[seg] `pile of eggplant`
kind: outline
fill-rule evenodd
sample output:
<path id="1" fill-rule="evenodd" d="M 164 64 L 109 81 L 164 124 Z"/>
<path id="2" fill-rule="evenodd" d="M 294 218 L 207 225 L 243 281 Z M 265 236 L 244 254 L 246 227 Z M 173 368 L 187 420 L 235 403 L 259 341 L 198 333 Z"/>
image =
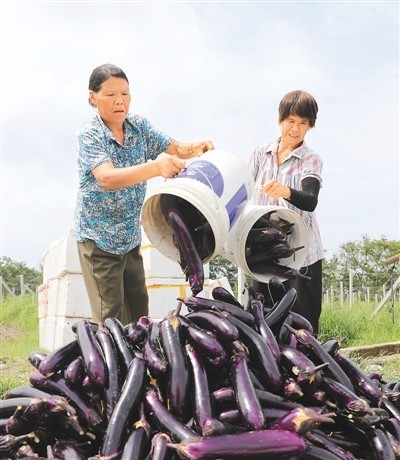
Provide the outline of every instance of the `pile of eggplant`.
<path id="1" fill-rule="evenodd" d="M 245 243 L 245 256 L 246 262 L 250 270 L 254 273 L 267 273 L 271 275 L 287 279 L 298 277 L 308 278 L 296 269 L 281 264 L 281 259 L 286 259 L 290 257 L 295 258 L 296 251 L 304 248 L 304 246 L 292 247 L 289 241 L 289 235 L 291 235 L 294 224 L 277 215 L 277 210 L 272 210 L 265 214 L 256 221 L 250 230 Z"/>
<path id="2" fill-rule="evenodd" d="M 367 375 L 339 350 L 344 339 L 332 339 L 322 343 L 317 340 L 308 321 L 291 310 L 296 297 L 294 289 L 286 290 L 278 278 L 271 278 L 269 285 L 275 303 L 267 302 L 261 293 L 246 287 L 247 299 L 244 306 L 223 287 L 213 288 L 212 299 L 193 297 L 179 299 L 175 310 L 159 321 L 146 317 L 124 326 L 115 318 L 106 319 L 102 325 L 79 319 L 72 327 L 77 339 L 49 353 L 31 352 L 28 358 L 32 366 L 29 385 L 22 385 L 9 390 L 0 401 L 0 459 L 41 458 L 74 460 L 91 458 L 152 460 L 171 459 L 341 459 L 388 460 L 400 458 L 400 382 L 386 382 L 380 374 Z M 180 314 L 183 303 L 189 309 L 186 315 Z"/>

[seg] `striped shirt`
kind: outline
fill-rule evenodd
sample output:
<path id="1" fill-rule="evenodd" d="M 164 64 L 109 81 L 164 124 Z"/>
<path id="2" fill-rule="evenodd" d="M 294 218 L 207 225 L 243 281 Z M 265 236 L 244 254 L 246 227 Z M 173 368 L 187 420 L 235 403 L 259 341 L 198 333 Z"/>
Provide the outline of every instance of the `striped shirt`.
<path id="1" fill-rule="evenodd" d="M 309 177 L 316 178 L 322 185 L 322 177 L 321 177 L 323 162 L 320 156 L 307 147 L 304 141 L 301 146 L 294 150 L 282 164 L 278 165 L 277 151 L 280 139 L 270 144 L 256 147 L 250 161 L 250 165 L 255 183 L 254 203 L 261 205 L 274 205 L 283 206 L 292 210 L 299 214 L 302 218 L 310 231 L 310 243 L 309 252 L 304 266 L 310 265 L 324 258 L 323 247 L 315 210 L 311 212 L 304 211 L 294 206 L 289 202 L 283 198 L 275 199 L 270 198 L 267 194 L 260 194 L 258 191 L 260 186 L 273 179 L 277 180 L 281 183 L 297 190 L 301 190 L 301 183 L 303 179 Z"/>
<path id="2" fill-rule="evenodd" d="M 101 187 L 91 171 L 98 166 L 106 162 L 112 162 L 115 168 L 121 168 L 141 164 L 155 159 L 173 143 L 173 139 L 153 127 L 148 120 L 141 116 L 128 114 L 124 122 L 124 129 L 125 137 L 123 146 L 118 142 L 99 116 L 95 116 L 93 120 L 81 129 L 78 133 L 78 159 L 79 185 L 75 215 L 75 230 L 77 241 L 81 242 L 90 239 L 94 241 L 98 247 L 107 252 L 115 254 L 125 254 L 141 243 L 140 214 L 146 191 L 146 182 L 141 182 L 134 185 L 118 189 L 108 190 Z"/>

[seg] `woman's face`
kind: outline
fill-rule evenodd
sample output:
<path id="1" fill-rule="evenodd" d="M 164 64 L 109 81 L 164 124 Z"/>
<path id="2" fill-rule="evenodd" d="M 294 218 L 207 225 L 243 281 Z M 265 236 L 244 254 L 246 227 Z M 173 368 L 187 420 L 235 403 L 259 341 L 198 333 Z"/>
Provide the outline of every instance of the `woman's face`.
<path id="1" fill-rule="evenodd" d="M 293 147 L 297 147 L 301 145 L 310 127 L 309 119 L 295 115 L 291 115 L 280 122 L 281 133 L 281 137 L 285 144 Z"/>
<path id="2" fill-rule="evenodd" d="M 98 92 L 90 91 L 90 102 L 97 107 L 99 115 L 105 123 L 107 125 L 122 125 L 128 113 L 131 100 L 129 85 L 127 81 L 123 78 L 111 77 L 103 82 Z"/>

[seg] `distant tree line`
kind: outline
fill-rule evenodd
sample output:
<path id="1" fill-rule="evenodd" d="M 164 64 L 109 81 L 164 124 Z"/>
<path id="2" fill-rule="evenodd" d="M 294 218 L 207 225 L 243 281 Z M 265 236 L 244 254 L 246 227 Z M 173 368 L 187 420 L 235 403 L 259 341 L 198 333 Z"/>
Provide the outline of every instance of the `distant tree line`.
<path id="1" fill-rule="evenodd" d="M 349 287 L 349 272 L 352 271 L 353 291 L 362 292 L 369 288 L 371 293 L 382 292 L 382 286 L 386 284 L 388 289 L 390 289 L 389 269 L 393 269 L 396 279 L 400 274 L 400 263 L 393 266 L 387 266 L 384 262 L 392 256 L 400 253 L 400 241 L 396 240 L 390 240 L 383 236 L 379 239 L 370 239 L 367 235 L 363 235 L 361 240 L 345 243 L 340 246 L 338 252 L 331 257 L 324 260 L 323 265 L 323 290 L 325 291 L 333 287 L 338 289 L 340 283 L 343 283 L 344 288 L 348 293 Z M 237 267 L 233 264 L 225 259 L 221 256 L 216 256 L 210 263 L 210 278 L 219 278 L 223 276 L 227 277 L 231 285 L 234 292 L 237 287 Z"/>
<path id="2" fill-rule="evenodd" d="M 0 259 L 0 275 L 9 288 L 14 291 L 16 295 L 21 294 L 21 280 L 20 276 L 23 275 L 24 284 L 29 287 L 32 291 L 36 291 L 36 289 L 42 282 L 42 272 L 36 269 L 28 267 L 25 262 L 19 262 L 13 261 L 9 256 L 2 256 Z M 3 293 L 7 293 L 4 290 L 3 288 Z"/>

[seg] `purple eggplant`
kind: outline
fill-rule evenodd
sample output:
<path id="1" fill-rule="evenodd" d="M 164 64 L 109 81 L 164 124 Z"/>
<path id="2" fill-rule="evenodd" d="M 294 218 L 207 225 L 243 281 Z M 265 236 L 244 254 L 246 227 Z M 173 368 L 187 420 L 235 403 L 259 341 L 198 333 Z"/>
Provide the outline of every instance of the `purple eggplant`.
<path id="1" fill-rule="evenodd" d="M 238 301 L 232 293 L 225 288 L 221 286 L 217 286 L 213 288 L 212 293 L 212 297 L 216 300 L 220 300 L 231 304 L 236 305 L 241 308 L 243 308 L 242 304 Z"/>
<path id="2" fill-rule="evenodd" d="M 280 329 L 287 316 L 294 304 L 296 300 L 297 296 L 297 292 L 294 288 L 290 288 L 284 295 L 274 306 L 270 311 L 265 317 L 265 321 L 274 333 L 277 333 Z"/>
<path id="3" fill-rule="evenodd" d="M 246 426 L 251 430 L 261 430 L 264 426 L 265 421 L 261 405 L 257 396 L 249 374 L 247 360 L 246 356 L 238 354 L 231 357 L 231 377 L 237 406 Z"/>
<path id="4" fill-rule="evenodd" d="M 299 385 L 304 391 L 314 389 L 320 385 L 322 378 L 320 371 L 320 369 L 327 366 L 327 362 L 317 366 L 303 353 L 297 349 L 284 344 L 280 344 L 279 347 L 282 354 L 282 365 L 286 368 L 288 372 L 292 374 Z"/>
<path id="5" fill-rule="evenodd" d="M 186 276 L 194 296 L 203 290 L 204 280 L 204 267 L 198 251 L 194 242 L 190 231 L 185 221 L 184 217 L 177 208 L 169 210 L 167 220 L 173 231 L 181 254 L 183 255 L 184 261 L 180 261 L 181 266 Z"/>
<path id="6" fill-rule="evenodd" d="M 151 321 L 147 326 L 147 339 L 144 343 L 142 347 L 143 355 L 147 366 L 150 373 L 154 378 L 158 377 L 167 372 L 168 366 L 167 362 L 160 349 L 158 344 L 159 338 L 159 329 L 157 324 Z"/>
<path id="7" fill-rule="evenodd" d="M 132 360 L 134 355 L 128 343 L 127 338 L 125 334 L 125 330 L 121 322 L 116 318 L 108 318 L 104 321 L 104 325 L 111 335 L 112 339 L 116 346 L 118 352 L 119 360 L 121 367 L 121 372 L 123 379 L 127 374 Z"/>
<path id="8" fill-rule="evenodd" d="M 0 400 L 0 417 L 3 418 L 10 417 L 14 413 L 18 406 L 25 408 L 35 400 L 40 401 L 40 398 L 20 397 L 16 397 L 18 398 L 13 398 L 4 400 Z"/>
<path id="9" fill-rule="evenodd" d="M 383 397 L 383 393 L 373 382 L 355 363 L 345 356 L 337 352 L 334 356 L 335 360 L 344 371 L 347 375 L 351 381 L 357 393 L 362 395 L 370 401 L 377 402 Z"/>
<path id="10" fill-rule="evenodd" d="M 224 349 L 221 344 L 216 338 L 216 337 L 207 332 L 206 330 L 201 328 L 185 316 L 179 315 L 178 318 L 183 337 L 195 348 L 200 352 L 205 355 L 211 358 L 215 358 L 224 354 L 225 353 Z"/>
<path id="11" fill-rule="evenodd" d="M 43 376 L 40 372 L 36 371 L 30 374 L 30 382 L 34 387 L 47 390 L 66 397 L 71 403 L 82 418 L 91 427 L 95 427 L 103 422 L 103 420 L 99 413 L 90 406 L 87 400 L 77 392 L 69 388 L 64 378 L 57 374 L 54 374 L 49 377 Z"/>
<path id="12" fill-rule="evenodd" d="M 317 446 L 321 447 L 338 456 L 342 460 L 357 460 L 352 453 L 342 448 L 332 441 L 331 438 L 322 431 L 316 430 L 311 430 L 304 434 L 305 438 L 312 443 Z"/>
<path id="13" fill-rule="evenodd" d="M 67 383 L 71 385 L 81 384 L 83 380 L 86 375 L 86 372 L 82 357 L 83 356 L 79 356 L 73 360 L 67 367 L 64 372 L 64 377 Z"/>
<path id="14" fill-rule="evenodd" d="M 338 405 L 339 408 L 347 410 L 350 414 L 362 416 L 370 412 L 370 406 L 366 399 L 361 398 L 342 384 L 334 379 L 327 376 L 324 376 L 321 383 L 321 389 L 325 391 L 329 398 Z"/>
<path id="15" fill-rule="evenodd" d="M 391 444 L 386 434 L 382 429 L 374 428 L 366 431 L 369 445 L 374 455 L 374 459 L 379 460 L 395 460 L 396 456 L 394 452 Z"/>
<path id="16" fill-rule="evenodd" d="M 97 387 L 104 388 L 107 377 L 107 371 L 103 353 L 98 343 L 95 338 L 95 335 L 90 327 L 89 321 L 85 320 L 80 320 L 77 325 L 77 331 L 76 333 L 78 342 L 80 346 L 82 358 L 87 375 L 92 383 Z"/>
<path id="17" fill-rule="evenodd" d="M 146 381 L 146 367 L 144 359 L 140 355 L 136 355 L 132 361 L 126 378 L 122 387 L 119 399 L 115 406 L 108 423 L 101 449 L 102 456 L 113 458 L 121 451 L 121 441 L 128 426 L 134 415 L 138 410 L 140 404 Z"/>
<path id="18" fill-rule="evenodd" d="M 309 280 L 309 277 L 300 273 L 297 269 L 282 265 L 272 261 L 267 262 L 269 263 L 260 262 L 249 265 L 250 270 L 255 273 L 260 273 L 273 275 L 285 279 L 293 279 L 300 278 Z"/>
<path id="19" fill-rule="evenodd" d="M 0 458 L 6 459 L 11 457 L 12 458 L 17 451 L 19 447 L 35 437 L 34 433 L 24 434 L 19 436 L 15 436 L 10 434 L 0 435 Z"/>
<path id="20" fill-rule="evenodd" d="M 212 418 L 213 415 L 207 374 L 201 357 L 194 347 L 188 344 L 186 347 L 186 351 L 192 372 L 193 393 L 194 418 L 201 433 L 203 430 L 203 426 L 206 420 Z"/>
<path id="21" fill-rule="evenodd" d="M 258 430 L 210 437 L 193 439 L 187 439 L 176 445 L 177 452 L 180 458 L 193 460 L 229 458 L 231 459 L 242 458 L 254 458 L 261 457 L 264 459 L 293 455 L 301 453 L 306 450 L 306 444 L 303 438 L 295 433 L 283 430 Z"/>
<path id="22" fill-rule="evenodd" d="M 191 320 L 194 323 L 201 327 L 214 331 L 219 338 L 225 340 L 234 341 L 239 338 L 239 333 L 236 327 L 223 316 L 220 312 L 212 310 L 200 310 L 187 314 L 186 318 Z"/>
<path id="23" fill-rule="evenodd" d="M 189 438 L 198 437 L 198 434 L 190 429 L 176 418 L 161 402 L 157 390 L 153 387 L 149 387 L 145 393 L 144 402 L 146 417 L 154 423 L 160 431 L 167 433 L 174 441 L 181 441 Z"/>
<path id="24" fill-rule="evenodd" d="M 38 369 L 41 362 L 47 355 L 46 353 L 39 351 L 32 351 L 28 356 L 28 362 L 36 369 Z"/>
<path id="25" fill-rule="evenodd" d="M 337 352 L 341 349 L 343 343 L 346 339 L 347 338 L 343 337 L 339 339 L 337 338 L 332 338 L 325 341 L 325 342 L 321 343 L 321 345 L 333 358 Z M 300 329 L 303 327 L 297 327 L 295 326 L 296 329 Z"/>
<path id="26" fill-rule="evenodd" d="M 241 307 L 219 300 L 209 299 L 201 297 L 195 297 L 191 296 L 193 297 L 179 298 L 178 300 L 182 301 L 188 308 L 190 312 L 191 311 L 207 310 L 207 309 L 220 311 L 222 312 L 226 312 L 234 316 L 250 326 L 254 326 L 254 317 L 250 312 L 246 311 Z"/>
<path id="27" fill-rule="evenodd" d="M 139 345 L 143 343 L 147 336 L 147 327 L 139 321 L 134 321 L 130 323 L 129 323 L 126 329 L 127 329 L 127 334 L 126 334 L 132 346 Z"/>
<path id="28" fill-rule="evenodd" d="M 64 441 L 58 440 L 54 445 L 49 448 L 53 457 L 48 457 L 61 460 L 85 460 L 86 457 L 83 454 L 78 448 L 71 443 Z"/>
<path id="29" fill-rule="evenodd" d="M 328 363 L 329 365 L 326 369 L 334 378 L 351 391 L 354 392 L 354 387 L 346 373 L 344 371 L 329 353 L 322 347 L 320 342 L 306 329 L 302 329 L 296 330 L 290 326 L 286 326 L 296 337 L 298 343 L 307 350 L 307 354 L 312 354 L 311 359 L 318 364 Z"/>
<path id="30" fill-rule="evenodd" d="M 164 318 L 160 324 L 160 338 L 163 351 L 168 363 L 167 382 L 167 392 L 168 408 L 174 416 L 181 420 L 186 421 L 189 417 L 190 395 L 190 377 L 187 356 L 181 341 L 180 326 L 180 322 L 177 313 L 179 310 L 179 304 L 174 315 Z"/>
<path id="31" fill-rule="evenodd" d="M 105 364 L 107 370 L 106 374 L 107 378 L 105 383 L 104 392 L 104 398 L 106 407 L 105 410 L 108 421 L 109 420 L 120 395 L 121 388 L 120 379 L 120 371 L 118 359 L 118 353 L 112 337 L 108 330 L 103 325 L 99 325 L 99 327 L 95 337 L 101 348 L 104 356 Z"/>
<path id="32" fill-rule="evenodd" d="M 295 432 L 302 435 L 314 429 L 322 423 L 334 424 L 332 417 L 333 414 L 321 414 L 310 408 L 306 407 L 299 407 L 294 409 L 293 409 L 286 414 L 269 425 L 269 429 L 281 429 Z"/>
<path id="33" fill-rule="evenodd" d="M 313 327 L 309 320 L 300 314 L 291 310 L 290 312 L 291 320 L 292 318 L 291 325 L 296 329 L 305 329 L 312 333 L 314 332 Z"/>
<path id="34" fill-rule="evenodd" d="M 121 459 L 140 460 L 144 459 L 149 451 L 150 445 L 149 433 L 144 426 L 140 425 L 139 426 L 135 426 L 128 436 L 123 448 L 122 452 Z"/>
<path id="35" fill-rule="evenodd" d="M 78 341 L 76 339 L 68 343 L 59 347 L 50 353 L 45 357 L 41 361 L 38 368 L 39 371 L 42 375 L 49 376 L 63 368 L 68 364 L 80 355 L 81 350 L 80 349 Z"/>
<path id="36" fill-rule="evenodd" d="M 239 332 L 240 338 L 248 348 L 251 354 L 251 362 L 257 369 L 261 382 L 266 388 L 272 391 L 279 391 L 282 386 L 282 375 L 270 348 L 266 344 L 260 335 L 253 329 L 232 315 L 227 314 L 227 318 L 238 328 Z"/>
<path id="37" fill-rule="evenodd" d="M 274 304 L 278 302 L 282 299 L 286 292 L 286 288 L 282 281 L 278 278 L 274 276 L 273 276 L 269 279 L 268 284 L 268 291 L 270 296 L 273 303 Z"/>
<path id="38" fill-rule="evenodd" d="M 253 315 L 255 320 L 255 324 L 261 336 L 269 347 L 278 365 L 279 365 L 281 358 L 281 353 L 276 339 L 272 331 L 266 322 L 263 315 L 264 308 L 262 302 L 258 300 L 253 300 L 250 305 L 250 311 Z"/>
<path id="39" fill-rule="evenodd" d="M 231 424 L 227 422 L 223 422 L 215 418 L 209 418 L 204 422 L 202 431 L 203 437 L 210 437 L 220 435 L 236 433 L 247 431 L 247 428 L 244 426 Z M 237 412 L 239 419 L 240 417 L 239 412 Z"/>
<path id="40" fill-rule="evenodd" d="M 168 446 L 171 442 L 171 438 L 165 433 L 159 432 L 152 437 L 151 443 L 151 447 L 150 452 L 146 458 L 146 460 L 170 460 L 172 456 L 173 452 Z"/>

